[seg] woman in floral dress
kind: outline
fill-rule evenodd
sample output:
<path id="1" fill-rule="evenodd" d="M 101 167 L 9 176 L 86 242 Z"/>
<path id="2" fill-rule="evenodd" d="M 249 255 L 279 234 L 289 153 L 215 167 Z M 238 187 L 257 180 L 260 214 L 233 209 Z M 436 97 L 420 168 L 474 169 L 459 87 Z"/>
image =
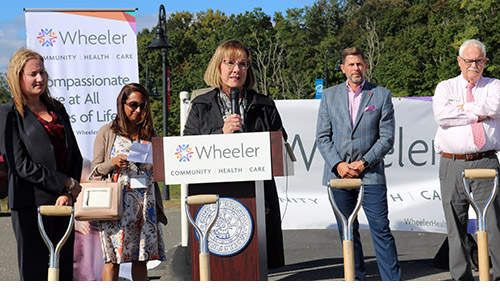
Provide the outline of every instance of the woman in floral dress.
<path id="1" fill-rule="evenodd" d="M 109 175 L 114 182 L 119 181 L 124 183 L 123 198 L 123 214 L 120 220 L 100 222 L 100 236 L 105 262 L 103 270 L 103 280 L 118 280 L 119 268 L 121 263 L 132 262 L 132 280 L 147 280 L 147 270 L 146 263 L 150 260 L 165 260 L 162 232 L 159 222 L 166 224 L 166 218 L 163 211 L 163 205 L 157 184 L 153 182 L 153 165 L 149 163 L 141 163 L 128 161 L 128 155 L 133 143 L 150 144 L 152 137 L 157 135 L 153 127 L 150 105 L 150 100 L 147 92 L 141 85 L 133 83 L 123 87 L 117 99 L 117 116 L 112 122 L 101 127 L 94 143 L 94 156 L 91 169 L 95 169 L 94 174 L 106 179 Z M 137 186 L 130 186 L 130 178 L 141 178 L 142 185 Z"/>

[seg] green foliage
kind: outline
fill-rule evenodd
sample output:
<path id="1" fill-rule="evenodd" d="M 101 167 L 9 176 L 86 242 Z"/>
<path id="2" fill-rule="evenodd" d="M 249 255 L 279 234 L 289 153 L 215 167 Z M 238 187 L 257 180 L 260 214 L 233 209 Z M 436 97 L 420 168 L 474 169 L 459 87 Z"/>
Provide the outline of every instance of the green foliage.
<path id="1" fill-rule="evenodd" d="M 5 74 L 4 74 L 0 72 L 0 104 L 6 103 L 7 102 L 11 100 L 12 96 L 10 92 Z"/>
<path id="2" fill-rule="evenodd" d="M 280 12 L 270 17 L 259 8 L 239 14 L 228 15 L 220 11 L 209 10 L 195 14 L 183 11 L 170 14 L 167 21 L 167 40 L 174 46 L 167 54 L 171 78 L 171 102 L 168 120 L 169 135 L 179 135 L 179 93 L 206 87 L 203 77 L 206 67 L 217 45 L 227 39 L 238 39 L 247 44 L 251 51 L 258 84 L 257 90 L 275 99 L 305 99 L 315 97 L 315 78 L 323 78 L 328 72 L 328 87 L 345 81 L 345 76 L 339 71 L 334 71 L 342 49 L 356 45 L 364 50 L 371 67 L 367 75 L 371 81 L 390 89 L 394 96 L 431 96 L 438 82 L 458 75 L 457 54 L 460 45 L 465 39 L 475 38 L 481 40 L 487 47 L 489 59 L 484 76 L 500 77 L 500 3 L 496 0 L 418 0 L 414 1 L 394 0 L 317 0 L 312 6 L 288 9 L 284 14 Z M 138 35 L 139 64 L 141 83 L 145 84 L 146 66 L 149 72 L 149 83 L 162 95 L 162 64 L 161 51 L 146 49 L 153 40 L 155 28 L 142 30 Z M 154 122 L 158 132 L 162 133 L 162 97 L 153 97 Z"/>

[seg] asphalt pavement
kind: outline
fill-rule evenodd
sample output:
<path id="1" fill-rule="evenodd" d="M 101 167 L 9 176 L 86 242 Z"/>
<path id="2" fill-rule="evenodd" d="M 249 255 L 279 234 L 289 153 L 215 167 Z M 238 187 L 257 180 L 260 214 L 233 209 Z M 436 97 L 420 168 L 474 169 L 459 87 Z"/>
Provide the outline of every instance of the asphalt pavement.
<path id="1" fill-rule="evenodd" d="M 337 229 L 323 229 L 321 230 L 284 230 L 285 266 L 281 268 L 269 270 L 268 281 L 343 281 L 343 261 L 342 246 Z M 445 235 L 437 233 L 394 231 L 402 273 L 402 281 L 447 281 L 451 279 L 448 270 L 436 267 L 434 263 L 435 256 L 445 239 Z M 169 220 L 168 225 L 163 227 L 164 238 L 167 250 L 167 260 L 156 265 L 151 263 L 148 275 L 151 281 L 190 281 L 190 259 L 186 248 L 180 246 L 181 239 L 180 228 L 180 209 L 178 204 L 173 203 L 166 206 L 166 213 Z M 17 281 L 19 277 L 17 268 L 16 247 L 10 219 L 10 214 L 0 213 L 0 281 Z M 368 230 L 362 230 L 361 235 L 365 257 L 368 281 L 376 281 L 380 280 L 377 269 L 376 260 Z M 477 271 L 475 275 L 477 281 Z"/>

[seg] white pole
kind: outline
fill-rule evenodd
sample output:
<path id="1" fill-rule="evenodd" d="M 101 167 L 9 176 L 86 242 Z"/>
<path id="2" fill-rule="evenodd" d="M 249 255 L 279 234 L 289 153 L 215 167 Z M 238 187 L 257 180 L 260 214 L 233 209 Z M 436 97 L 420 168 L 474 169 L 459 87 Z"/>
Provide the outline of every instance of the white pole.
<path id="1" fill-rule="evenodd" d="M 186 213 L 186 201 L 188 194 L 188 184 L 181 184 L 180 192 L 181 196 L 181 247 L 187 247 L 188 243 L 188 234 L 189 228 L 188 221 Z M 189 97 L 189 93 L 183 90 L 180 94 L 180 125 L 181 135 L 183 135 L 184 128 L 187 118 L 188 110 L 190 103 Z"/>

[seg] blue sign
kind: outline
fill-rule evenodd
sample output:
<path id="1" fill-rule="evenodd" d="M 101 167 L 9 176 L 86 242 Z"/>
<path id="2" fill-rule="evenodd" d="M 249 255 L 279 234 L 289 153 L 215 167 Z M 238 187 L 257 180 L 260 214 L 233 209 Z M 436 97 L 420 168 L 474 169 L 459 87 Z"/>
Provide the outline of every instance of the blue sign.
<path id="1" fill-rule="evenodd" d="M 321 99 L 323 91 L 324 84 L 323 79 L 316 79 L 315 82 L 316 99 Z"/>

